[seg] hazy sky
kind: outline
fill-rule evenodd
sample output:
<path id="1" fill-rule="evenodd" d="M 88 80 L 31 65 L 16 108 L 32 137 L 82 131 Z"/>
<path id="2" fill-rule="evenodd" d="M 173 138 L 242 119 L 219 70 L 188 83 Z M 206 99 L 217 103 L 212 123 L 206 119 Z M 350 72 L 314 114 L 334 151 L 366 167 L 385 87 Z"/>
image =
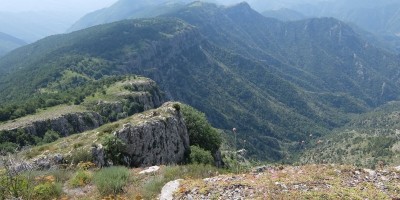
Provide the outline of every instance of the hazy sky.
<path id="1" fill-rule="evenodd" d="M 118 0 L 0 0 L 0 12 L 5 11 L 12 12 L 35 11 L 55 11 L 76 12 L 90 12 L 101 8 L 108 7 Z"/>

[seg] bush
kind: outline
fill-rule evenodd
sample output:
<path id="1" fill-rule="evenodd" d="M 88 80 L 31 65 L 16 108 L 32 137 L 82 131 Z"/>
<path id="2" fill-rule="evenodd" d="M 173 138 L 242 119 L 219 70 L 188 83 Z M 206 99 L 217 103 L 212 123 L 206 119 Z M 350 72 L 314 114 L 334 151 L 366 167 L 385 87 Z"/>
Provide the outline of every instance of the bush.
<path id="1" fill-rule="evenodd" d="M 76 173 L 70 181 L 70 185 L 74 188 L 86 186 L 88 184 L 92 181 L 92 175 L 87 171 L 80 170 L 76 172 Z"/>
<path id="2" fill-rule="evenodd" d="M 0 199 L 7 199 L 20 198 L 27 197 L 29 193 L 29 188 L 30 184 L 29 179 L 19 174 L 15 175 L 5 174 L 0 174 Z"/>
<path id="3" fill-rule="evenodd" d="M 55 141 L 59 139 L 60 138 L 60 134 L 57 132 L 52 130 L 48 130 L 43 137 L 43 138 L 42 142 L 45 143 L 50 143 Z"/>
<path id="4" fill-rule="evenodd" d="M 97 172 L 94 176 L 94 182 L 100 194 L 104 196 L 109 195 L 116 195 L 121 192 L 122 192 L 124 187 L 128 182 L 129 177 L 130 173 L 128 169 L 124 167 L 110 167 L 108 168 L 104 168 Z"/>
<path id="5" fill-rule="evenodd" d="M 67 170 L 63 169 L 56 169 L 49 171 L 49 174 L 54 177 L 56 182 L 64 182 L 68 181 L 71 177 L 72 175 L 72 171 Z"/>
<path id="6" fill-rule="evenodd" d="M 76 165 L 82 162 L 92 162 L 93 160 L 91 152 L 88 151 L 83 149 L 74 150 L 72 154 L 69 159 L 68 157 L 67 160 Z"/>
<path id="7" fill-rule="evenodd" d="M 206 118 L 204 113 L 202 113 L 187 105 L 182 104 L 181 109 L 189 133 L 190 145 L 195 145 L 200 147 L 205 150 L 215 153 L 219 148 L 222 142 L 221 134 L 209 124 Z"/>
<path id="8" fill-rule="evenodd" d="M 110 159 L 113 163 L 114 165 L 123 164 L 124 164 L 123 157 L 124 159 L 124 155 L 125 145 L 122 140 L 113 135 L 107 135 L 103 140 L 102 144 L 104 148 L 107 159 Z"/>
<path id="9" fill-rule="evenodd" d="M 42 200 L 52 199 L 56 199 L 61 196 L 62 192 L 62 187 L 61 183 L 53 183 L 47 182 L 38 185 L 34 187 L 33 192 L 33 199 Z"/>
<path id="10" fill-rule="evenodd" d="M 16 151 L 19 147 L 17 144 L 10 142 L 3 142 L 5 143 L 0 143 L 0 155 L 6 155 L 8 153 L 15 153 Z"/>
<path id="11" fill-rule="evenodd" d="M 190 159 L 191 163 L 202 164 L 206 164 L 213 165 L 214 160 L 212 156 L 210 151 L 207 151 L 197 146 L 191 146 L 191 148 Z"/>

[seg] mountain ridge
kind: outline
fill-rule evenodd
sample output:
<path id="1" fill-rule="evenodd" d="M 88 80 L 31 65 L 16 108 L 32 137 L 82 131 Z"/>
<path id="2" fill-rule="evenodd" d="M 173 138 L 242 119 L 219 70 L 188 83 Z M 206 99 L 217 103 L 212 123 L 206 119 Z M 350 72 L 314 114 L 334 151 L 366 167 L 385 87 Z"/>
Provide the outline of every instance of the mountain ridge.
<path id="1" fill-rule="evenodd" d="M 398 83 L 399 77 L 396 65 L 399 61 L 397 56 L 374 47 L 365 42 L 348 26 L 342 22 L 331 18 L 309 19 L 300 21 L 286 22 L 264 17 L 255 11 L 246 3 L 228 7 L 223 7 L 207 3 L 194 2 L 179 10 L 156 18 L 133 20 L 126 20 L 98 26 L 68 34 L 50 37 L 13 52 L 0 60 L 0 69 L 6 72 L 0 83 L 0 91 L 7 94 L 0 97 L 5 102 L 21 97 L 21 91 L 28 95 L 40 95 L 36 91 L 58 81 L 62 70 L 71 70 L 84 76 L 95 79 L 106 76 L 130 73 L 142 75 L 155 80 L 170 99 L 187 103 L 206 113 L 210 121 L 218 128 L 226 130 L 236 127 L 240 130 L 239 143 L 247 141 L 250 154 L 262 159 L 273 161 L 296 157 L 297 142 L 308 139 L 308 135 L 323 136 L 329 133 L 331 129 L 342 126 L 351 119 L 351 115 L 365 112 L 372 108 L 398 98 L 400 91 Z M 34 79 L 22 79 L 17 77 L 31 73 L 39 75 L 33 75 Z M 13 85 L 13 80 L 23 80 L 17 87 Z M 27 55 L 20 61 L 18 55 Z M 33 53 L 44 55 L 36 57 Z"/>
<path id="2" fill-rule="evenodd" d="M 26 42 L 20 39 L 5 33 L 1 32 L 0 33 L 0 56 L 2 56 L 11 51 L 26 44 Z"/>

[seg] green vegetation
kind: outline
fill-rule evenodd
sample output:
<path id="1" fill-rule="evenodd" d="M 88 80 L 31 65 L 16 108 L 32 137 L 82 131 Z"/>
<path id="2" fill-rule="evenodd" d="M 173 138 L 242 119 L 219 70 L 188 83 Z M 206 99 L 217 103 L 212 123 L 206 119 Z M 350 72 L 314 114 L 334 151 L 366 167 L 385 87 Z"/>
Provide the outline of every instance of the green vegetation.
<path id="1" fill-rule="evenodd" d="M 213 165 L 214 161 L 214 160 L 212 156 L 210 151 L 207 151 L 197 146 L 191 146 L 191 150 L 190 159 L 191 163 L 199 164 L 212 165 Z"/>
<path id="2" fill-rule="evenodd" d="M 70 157 L 67 157 L 66 160 L 76 165 L 77 164 L 79 163 L 90 162 L 93 160 L 91 153 L 91 152 L 86 149 L 82 148 L 76 149 L 78 148 L 74 148 L 74 149 Z M 80 143 L 75 143 L 74 146 L 77 144 L 79 144 Z"/>
<path id="3" fill-rule="evenodd" d="M 42 183 L 38 185 L 35 186 L 33 190 L 33 199 L 44 200 L 46 200 L 60 197 L 62 193 L 62 186 L 60 183 L 56 183 L 46 182 L 47 183 Z"/>
<path id="4" fill-rule="evenodd" d="M 60 138 L 60 134 L 57 132 L 52 130 L 48 130 L 43 137 L 43 138 L 42 142 L 46 144 L 46 143 L 50 143 L 55 141 Z"/>
<path id="5" fill-rule="evenodd" d="M 93 80 L 83 79 L 82 83 L 77 83 L 74 81 L 66 85 L 62 84 L 63 80 L 58 80 L 58 83 L 53 83 L 57 85 L 57 86 L 52 86 L 48 89 L 42 89 L 40 93 L 33 94 L 28 93 L 27 96 L 23 95 L 18 95 L 17 99 L 9 103 L 0 103 L 0 122 L 3 121 L 11 120 L 35 113 L 40 109 L 44 109 L 58 105 L 63 104 L 73 104 L 77 105 L 83 102 L 84 98 L 102 90 L 103 86 L 108 86 L 116 82 L 121 80 L 126 77 L 106 77 L 99 80 Z M 51 88 L 56 88 L 56 90 Z"/>
<path id="6" fill-rule="evenodd" d="M 105 154 L 106 152 L 106 157 L 112 161 L 115 165 L 124 164 L 123 158 L 124 156 L 125 145 L 122 140 L 113 135 L 109 134 L 111 135 L 106 135 L 103 139 L 102 144 L 104 148 Z"/>
<path id="7" fill-rule="evenodd" d="M 51 125 L 36 127 L 36 135 L 27 134 L 21 127 L 32 126 L 34 122 L 51 120 L 57 117 L 64 117 L 74 126 L 75 121 L 70 119 L 69 115 L 76 113 L 82 114 L 86 126 L 95 128 L 95 124 L 103 123 L 98 118 L 89 111 L 94 111 L 101 115 L 104 122 L 114 121 L 125 118 L 135 113 L 144 112 L 144 106 L 158 106 L 164 101 L 163 96 L 155 83 L 151 80 L 146 78 L 135 76 L 120 76 L 122 77 L 106 78 L 111 81 L 98 81 L 93 85 L 101 84 L 101 88 L 96 88 L 92 95 L 79 97 L 79 105 L 60 105 L 48 108 L 40 109 L 37 113 L 0 124 L 0 138 L 2 138 L 0 145 L 1 152 L 13 152 L 19 147 L 23 147 L 27 145 L 35 145 L 53 142 L 58 139 L 61 135 L 51 130 Z M 52 83 L 46 90 L 42 90 L 43 93 L 59 93 L 57 87 L 79 87 L 71 85 L 70 81 L 71 77 L 79 77 L 83 76 L 71 71 L 64 72 L 62 80 L 58 83 Z M 75 132 L 80 130 L 76 127 L 72 127 Z M 84 81 L 91 81 L 87 78 L 80 78 Z M 79 148 L 79 144 L 75 144 L 75 148 Z M 95 116 L 95 121 L 92 120 Z"/>
<path id="8" fill-rule="evenodd" d="M 361 167 L 375 168 L 380 163 L 384 165 L 400 165 L 400 159 L 396 156 L 400 151 L 398 139 L 400 127 L 398 118 L 400 111 L 399 102 L 392 102 L 379 108 L 371 112 L 356 116 L 344 127 L 339 129 L 334 130 L 332 134 L 317 140 L 312 140 L 308 145 L 307 149 L 301 156 L 300 161 L 303 163 L 333 163 L 354 164 Z M 301 147 L 305 148 L 306 146 Z"/>
<path id="9" fill-rule="evenodd" d="M 20 39 L 14 37 L 10 35 L 0 32 L 0 57 L 13 50 L 24 45 L 26 45 L 26 42 L 25 42 Z"/>
<path id="10" fill-rule="evenodd" d="M 51 174 L 58 174 L 50 171 L 46 174 L 42 173 L 35 173 L 29 170 L 25 172 L 23 171 L 18 171 L 13 164 L 17 160 L 13 157 L 8 157 L 6 158 L 2 158 L 1 162 L 3 167 L 0 171 L 0 199 L 11 199 L 15 198 L 28 199 L 37 199 L 41 200 L 57 198 L 62 195 L 62 184 L 60 183 L 61 179 L 57 179 Z M 59 178 L 62 176 L 57 176 Z"/>
<path id="11" fill-rule="evenodd" d="M 82 170 L 78 170 L 69 182 L 70 186 L 74 188 L 83 187 L 90 183 L 91 182 L 93 178 L 91 173 L 87 171 Z"/>
<path id="12" fill-rule="evenodd" d="M 222 141 L 220 133 L 208 123 L 207 118 L 206 119 L 205 114 L 187 105 L 182 104 L 180 107 L 188 130 L 190 143 L 191 146 L 197 146 L 209 152 L 214 153 L 218 150 L 221 145 Z"/>
<path id="13" fill-rule="evenodd" d="M 310 143 L 313 139 L 330 135 L 332 130 L 343 126 L 350 121 L 354 115 L 367 112 L 400 96 L 399 77 L 397 70 L 398 56 L 367 44 L 350 26 L 331 18 L 309 19 L 301 21 L 285 22 L 265 18 L 245 4 L 229 7 L 221 7 L 206 3 L 194 3 L 158 18 L 122 21 L 94 27 L 69 34 L 50 37 L 19 49 L 0 59 L 0 120 L 5 121 L 36 112 L 41 109 L 60 104 L 75 104 L 84 105 L 103 113 L 105 121 L 118 120 L 144 108 L 139 105 L 123 100 L 119 103 L 105 102 L 102 107 L 96 107 L 92 100 L 107 98 L 112 94 L 135 88 L 121 85 L 114 87 L 113 83 L 127 79 L 120 76 L 136 74 L 154 79 L 169 97 L 188 104 L 204 113 L 214 127 L 224 130 L 238 129 L 238 143 L 247 143 L 246 147 L 252 159 L 290 162 L 296 160 L 298 152 L 305 150 L 295 145 L 302 141 Z M 215 147 L 198 144 L 205 150 L 214 151 Z M 7 141 L 21 146 L 27 145 L 22 142 Z M 4 144 L 2 149 L 11 149 L 10 144 Z M 118 113 L 115 108 L 121 108 Z"/>
<path id="14" fill-rule="evenodd" d="M 130 173 L 128 169 L 124 167 L 111 167 L 107 168 L 104 168 L 100 170 L 101 171 L 95 173 L 94 178 L 94 182 L 100 194 L 104 196 L 109 195 L 116 195 L 122 192 L 124 187 L 125 187 L 129 180 Z"/>

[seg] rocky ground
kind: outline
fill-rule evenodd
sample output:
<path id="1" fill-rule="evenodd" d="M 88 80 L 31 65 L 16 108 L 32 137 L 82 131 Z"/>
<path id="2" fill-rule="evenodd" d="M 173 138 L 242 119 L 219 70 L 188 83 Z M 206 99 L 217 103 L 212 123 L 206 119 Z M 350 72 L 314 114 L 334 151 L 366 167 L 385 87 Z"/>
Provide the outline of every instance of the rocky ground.
<path id="1" fill-rule="evenodd" d="M 364 199 L 400 199 L 400 172 L 394 168 L 390 168 L 374 170 L 366 169 L 361 169 L 349 166 L 327 165 L 309 165 L 307 166 L 264 167 L 256 168 L 253 172 L 239 175 L 224 175 L 198 180 L 186 180 L 180 181 L 179 189 L 174 193 L 173 199 L 257 199 Z"/>

